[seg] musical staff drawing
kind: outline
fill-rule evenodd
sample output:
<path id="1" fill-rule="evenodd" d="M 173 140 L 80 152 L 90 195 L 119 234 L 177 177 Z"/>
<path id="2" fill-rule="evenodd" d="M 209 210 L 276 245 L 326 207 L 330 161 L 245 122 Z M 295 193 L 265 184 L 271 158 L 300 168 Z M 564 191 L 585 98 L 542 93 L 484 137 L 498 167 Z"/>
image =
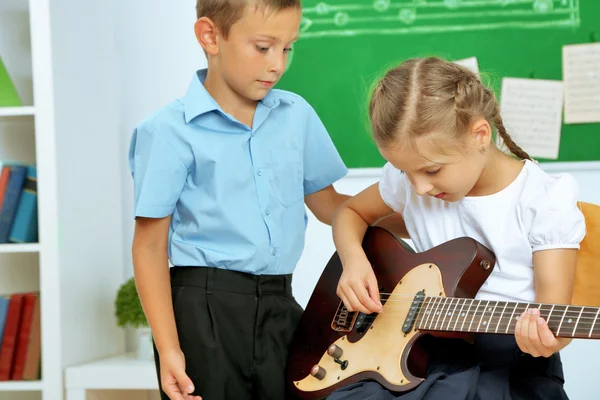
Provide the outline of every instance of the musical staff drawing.
<path id="1" fill-rule="evenodd" d="M 303 38 L 311 38 L 331 36 L 352 36 L 366 34 L 396 35 L 411 33 L 430 33 L 454 31 L 495 29 L 506 27 L 524 28 L 529 29 L 555 27 L 578 27 L 580 22 L 579 0 L 329 0 L 305 5 L 300 31 Z"/>
<path id="2" fill-rule="evenodd" d="M 589 123 L 600 122 L 600 43 L 593 43 L 591 44 L 582 44 L 563 46 L 563 78 L 565 86 L 565 123 Z"/>
<path id="3" fill-rule="evenodd" d="M 500 109 L 504 124 L 510 136 L 532 157 L 542 157 L 550 159 L 558 158 L 562 122 L 563 92 L 563 83 L 559 81 L 512 78 L 503 78 L 502 85 Z M 503 144 L 500 139 L 499 144 Z"/>

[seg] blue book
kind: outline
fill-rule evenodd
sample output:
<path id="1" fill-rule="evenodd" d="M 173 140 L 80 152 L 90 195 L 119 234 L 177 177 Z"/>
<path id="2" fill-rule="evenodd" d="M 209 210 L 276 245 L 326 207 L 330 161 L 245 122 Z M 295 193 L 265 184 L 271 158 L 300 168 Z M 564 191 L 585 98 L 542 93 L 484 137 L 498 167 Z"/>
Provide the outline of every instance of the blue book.
<path id="1" fill-rule="evenodd" d="M 0 297 L 0 345 L 2 342 L 3 334 L 7 316 L 10 299 L 9 297 L 1 296 Z"/>
<path id="2" fill-rule="evenodd" d="M 26 177 L 27 171 L 27 167 L 20 165 L 15 165 L 10 167 L 10 175 L 4 198 L 4 199 L 0 213 L 0 243 L 8 243 L 9 235 L 12 226 L 23 187 Z"/>
<path id="3" fill-rule="evenodd" d="M 33 243 L 38 242 L 38 223 L 37 200 L 37 180 L 36 167 L 32 165 L 27 167 L 27 175 L 19 201 L 9 237 L 9 241 L 15 243 Z"/>

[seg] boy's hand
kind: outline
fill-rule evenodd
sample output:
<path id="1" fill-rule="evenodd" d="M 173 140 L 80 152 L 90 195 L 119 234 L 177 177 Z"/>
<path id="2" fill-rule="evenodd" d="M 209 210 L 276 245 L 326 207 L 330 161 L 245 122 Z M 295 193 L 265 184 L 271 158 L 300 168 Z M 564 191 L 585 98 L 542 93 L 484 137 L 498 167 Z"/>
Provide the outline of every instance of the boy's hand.
<path id="1" fill-rule="evenodd" d="M 530 309 L 523 313 L 518 320 L 515 329 L 515 336 L 518 346 L 524 353 L 528 353 L 535 357 L 548 357 L 559 351 L 572 341 L 568 338 L 556 338 L 549 328 L 546 321 L 540 317 L 540 313 L 538 309 Z"/>
<path id="2" fill-rule="evenodd" d="M 185 359 L 182 350 L 172 351 L 160 355 L 160 370 L 162 390 L 166 393 L 171 400 L 202 400 L 201 396 L 191 396 L 190 394 L 194 391 L 194 387 L 190 378 L 186 375 L 185 368 Z"/>
<path id="3" fill-rule="evenodd" d="M 383 312 L 383 307 L 379 298 L 379 292 L 376 278 L 373 269 L 366 257 L 358 261 L 354 261 L 345 265 L 338 285 L 336 293 L 349 311 L 357 311 L 369 314 L 376 312 Z"/>

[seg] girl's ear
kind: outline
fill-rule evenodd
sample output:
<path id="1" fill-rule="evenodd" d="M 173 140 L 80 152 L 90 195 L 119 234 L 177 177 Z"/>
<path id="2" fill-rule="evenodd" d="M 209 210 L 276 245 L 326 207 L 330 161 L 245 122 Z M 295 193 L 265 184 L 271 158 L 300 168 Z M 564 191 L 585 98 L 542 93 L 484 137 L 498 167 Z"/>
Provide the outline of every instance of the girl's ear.
<path id="1" fill-rule="evenodd" d="M 492 140 L 492 130 L 490 125 L 487 120 L 482 118 L 475 121 L 476 122 L 472 125 L 471 132 L 472 138 L 476 147 L 488 149 Z"/>
<path id="2" fill-rule="evenodd" d="M 207 54 L 213 56 L 218 53 L 218 40 L 217 42 L 218 29 L 215 24 L 211 19 L 206 17 L 202 17 L 196 21 L 194 25 L 194 29 L 197 40 Z"/>

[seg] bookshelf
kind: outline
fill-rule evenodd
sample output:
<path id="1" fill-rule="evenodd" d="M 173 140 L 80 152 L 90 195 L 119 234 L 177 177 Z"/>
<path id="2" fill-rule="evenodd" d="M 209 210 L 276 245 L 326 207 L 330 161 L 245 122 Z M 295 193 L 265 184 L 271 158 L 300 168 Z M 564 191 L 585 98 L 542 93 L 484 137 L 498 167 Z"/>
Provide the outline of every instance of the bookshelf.
<path id="1" fill-rule="evenodd" d="M 66 368 L 123 353 L 125 349 L 124 332 L 115 326 L 114 299 L 119 286 L 124 280 L 124 261 L 121 180 L 122 163 L 126 154 L 120 143 L 118 79 L 115 66 L 114 11 L 112 1 L 100 2 L 89 0 L 0 0 L 0 54 L 24 105 L 17 107 L 0 107 L 0 160 L 34 163 L 37 167 L 39 243 L 15 244 L 0 244 L 0 295 L 26 291 L 39 291 L 41 304 L 42 371 L 40 381 L 0 381 L 0 400 L 58 400 L 64 398 L 64 373 Z"/>
<path id="2" fill-rule="evenodd" d="M 40 247 L 39 243 L 26 243 L 22 244 L 0 244 L 0 255 L 7 253 L 36 253 L 40 251 Z"/>
<path id="3" fill-rule="evenodd" d="M 21 382 L 17 381 L 13 382 L 9 381 L 10 382 L 0 382 L 0 390 L 6 392 L 25 392 L 42 391 L 42 381 L 33 381 Z"/>
<path id="4" fill-rule="evenodd" d="M 14 117 L 27 116 L 35 116 L 35 108 L 31 106 L 23 106 L 21 107 L 0 107 L 0 118 Z"/>

